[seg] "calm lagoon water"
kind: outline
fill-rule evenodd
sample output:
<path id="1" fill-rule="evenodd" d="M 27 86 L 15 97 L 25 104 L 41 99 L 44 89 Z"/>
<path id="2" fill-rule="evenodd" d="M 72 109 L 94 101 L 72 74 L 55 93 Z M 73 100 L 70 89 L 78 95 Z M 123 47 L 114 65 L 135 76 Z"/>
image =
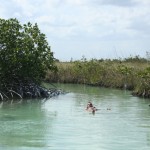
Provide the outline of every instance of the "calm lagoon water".
<path id="1" fill-rule="evenodd" d="M 148 105 L 150 104 L 150 100 L 142 99 L 132 96 L 129 91 L 123 91 L 114 89 L 110 89 L 80 85 L 66 84 L 57 84 L 57 86 L 69 92 L 69 93 L 48 99 L 49 100 L 35 100 L 33 101 L 29 100 L 23 103 L 16 103 L 0 105 L 0 150 L 71 150 L 150 150 L 150 108 Z M 88 101 L 91 101 L 100 110 L 93 114 L 84 110 Z M 107 110 L 108 107 L 111 110 Z"/>

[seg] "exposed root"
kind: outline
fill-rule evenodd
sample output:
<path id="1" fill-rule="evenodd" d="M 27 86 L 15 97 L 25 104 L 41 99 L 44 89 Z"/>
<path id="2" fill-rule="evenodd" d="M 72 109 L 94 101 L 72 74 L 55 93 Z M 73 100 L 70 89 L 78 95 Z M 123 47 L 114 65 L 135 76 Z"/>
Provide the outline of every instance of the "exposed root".
<path id="1" fill-rule="evenodd" d="M 7 98 L 7 100 L 11 99 L 15 99 L 19 97 L 19 99 L 30 98 L 48 98 L 56 96 L 62 94 L 63 94 L 65 93 L 61 90 L 59 90 L 55 88 L 47 89 L 36 84 L 32 82 L 31 83 L 27 82 L 23 83 L 25 84 L 21 83 L 7 84 L 8 85 L 2 84 L 4 85 L 0 87 L 0 101 L 6 100 Z M 13 104 L 13 100 L 12 101 Z M 20 100 L 19 102 L 21 102 Z"/>
<path id="2" fill-rule="evenodd" d="M 3 101 L 3 99 L 4 99 L 2 94 L 0 93 L 1 100 Z"/>
<path id="3" fill-rule="evenodd" d="M 22 100 L 22 96 L 18 93 L 12 90 L 8 90 L 12 93 L 13 92 L 14 93 L 20 97 Z"/>

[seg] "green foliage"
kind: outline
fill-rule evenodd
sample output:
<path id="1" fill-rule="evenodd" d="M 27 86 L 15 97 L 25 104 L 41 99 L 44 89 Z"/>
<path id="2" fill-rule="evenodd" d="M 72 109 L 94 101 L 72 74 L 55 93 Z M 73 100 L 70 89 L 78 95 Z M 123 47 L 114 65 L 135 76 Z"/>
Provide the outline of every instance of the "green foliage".
<path id="1" fill-rule="evenodd" d="M 139 94 L 139 92 L 142 93 L 142 96 L 146 96 L 144 95 L 149 94 L 150 96 L 150 67 L 145 68 L 144 70 L 142 70 L 137 73 L 138 81 L 136 88 L 136 92 L 137 90 Z"/>
<path id="2" fill-rule="evenodd" d="M 102 77 L 105 72 L 104 65 L 102 64 L 98 61 L 94 59 L 93 59 L 89 61 L 88 62 L 85 58 L 83 61 L 83 59 L 80 61 L 75 62 L 74 71 L 75 69 L 76 74 L 78 74 L 78 79 L 80 79 L 79 83 L 82 82 L 80 83 L 94 84 L 98 84 Z"/>
<path id="3" fill-rule="evenodd" d="M 123 65 L 119 65 L 118 67 L 118 71 L 122 73 L 122 74 L 128 76 L 126 75 L 130 75 L 132 71 L 132 67 L 130 67 Z"/>
<path id="4" fill-rule="evenodd" d="M 55 67 L 53 63 L 54 60 L 53 53 L 52 53 L 45 36 L 39 29 L 37 24 L 33 25 L 30 22 L 26 24 L 22 25 L 21 25 L 17 19 L 10 19 L 8 20 L 0 19 L 0 77 L 1 81 L 6 82 L 11 82 L 15 79 L 20 80 L 27 79 L 31 80 L 35 82 L 40 82 L 43 77 L 44 77 L 47 70 L 48 69 L 55 69 Z"/>
<path id="5" fill-rule="evenodd" d="M 150 67 L 148 67 L 138 73 L 138 76 L 146 80 L 149 79 L 150 79 Z"/>
<path id="6" fill-rule="evenodd" d="M 124 59 L 123 61 L 126 62 L 136 62 L 143 63 L 147 62 L 147 59 L 143 58 L 142 58 L 138 55 L 133 57 L 131 56 L 129 57 Z"/>
<path id="7" fill-rule="evenodd" d="M 74 61 L 63 63 L 61 62 L 57 63 L 58 69 L 57 75 L 52 73 L 47 74 L 47 79 L 48 81 L 68 83 L 77 83 L 93 85 L 100 86 L 118 88 L 131 90 L 135 91 L 136 95 L 140 95 L 138 96 L 144 95 L 144 97 L 150 97 L 150 69 L 149 65 L 147 61 L 142 61 L 145 59 L 137 57 L 133 58 L 128 58 L 123 61 L 117 60 L 95 60 L 97 59 L 87 60 L 84 56 L 82 59 L 78 61 Z M 54 79 L 55 76 L 55 81 L 50 79 Z"/>

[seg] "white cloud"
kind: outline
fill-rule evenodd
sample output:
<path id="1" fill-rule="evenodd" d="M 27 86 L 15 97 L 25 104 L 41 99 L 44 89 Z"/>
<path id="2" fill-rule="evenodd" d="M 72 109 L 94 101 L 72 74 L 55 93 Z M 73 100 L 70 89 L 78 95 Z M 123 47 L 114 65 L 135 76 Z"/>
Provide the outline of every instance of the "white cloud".
<path id="1" fill-rule="evenodd" d="M 146 44 L 147 39 L 149 38 L 150 29 L 150 9 L 150 0 L 10 0 L 8 1 L 4 0 L 0 0 L 0 16 L 3 18 L 10 18 L 15 17 L 19 19 L 22 23 L 29 21 L 33 23 L 37 22 L 40 28 L 47 36 L 49 41 L 53 44 L 52 47 L 57 48 L 53 51 L 60 49 L 71 49 L 71 46 L 68 47 L 67 43 L 77 44 L 77 47 L 72 45 L 72 50 L 76 47 L 76 51 L 82 51 L 87 43 L 87 50 L 91 50 L 93 46 L 97 50 L 102 48 L 105 49 L 111 48 L 116 43 L 122 43 L 124 40 L 124 43 L 131 43 L 132 39 L 134 42 L 139 40 L 145 40 L 144 42 L 145 48 L 149 47 L 149 43 Z M 121 47 L 125 47 L 125 44 L 120 44 L 120 49 Z M 100 41 L 105 43 L 109 44 L 99 44 Z M 128 46 L 133 48 L 133 45 L 127 44 Z M 59 44 L 61 40 L 63 43 Z M 61 44 L 61 47 L 57 46 Z M 139 43 L 137 41 L 137 46 Z M 83 53 L 86 51 L 84 49 Z"/>
<path id="2" fill-rule="evenodd" d="M 0 5 L 0 9 L 1 7 L 0 12 L 0 16 L 3 18 L 5 18 L 5 12 L 4 7 L 3 9 L 1 2 Z"/>
<path id="3" fill-rule="evenodd" d="M 18 7 L 20 10 L 20 12 L 23 16 L 28 17 L 33 17 L 34 13 L 36 12 L 36 8 L 34 4 L 32 2 L 31 4 L 29 0 L 12 0 L 12 4 L 15 4 L 17 8 Z"/>
<path id="4" fill-rule="evenodd" d="M 124 7 L 130 7 L 135 5 L 136 3 L 135 4 L 134 0 L 93 0 L 94 3 L 101 5 L 109 5 L 118 6 L 121 7 L 119 6 Z"/>

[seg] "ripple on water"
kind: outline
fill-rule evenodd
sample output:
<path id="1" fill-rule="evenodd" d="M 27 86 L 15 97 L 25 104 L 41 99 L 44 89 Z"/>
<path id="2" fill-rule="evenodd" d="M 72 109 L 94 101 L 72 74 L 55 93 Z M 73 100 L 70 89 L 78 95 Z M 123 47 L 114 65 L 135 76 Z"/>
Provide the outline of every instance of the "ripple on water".
<path id="1" fill-rule="evenodd" d="M 0 147 L 6 147 L 2 149 L 4 149 L 33 150 L 43 149 L 54 150 L 150 150 L 150 109 L 148 109 L 146 101 L 142 101 L 137 98 L 133 97 L 127 92 L 123 92 L 116 90 L 104 89 L 93 87 L 85 87 L 72 85 L 68 87 L 72 92 L 68 94 L 59 96 L 51 99 L 42 104 L 33 103 L 32 105 L 23 105 L 19 108 L 9 109 L 7 113 L 6 109 L 0 108 Z M 97 108 L 101 109 L 94 114 L 85 111 L 86 104 L 90 99 Z M 111 110 L 107 110 L 107 108 L 111 108 Z"/>

